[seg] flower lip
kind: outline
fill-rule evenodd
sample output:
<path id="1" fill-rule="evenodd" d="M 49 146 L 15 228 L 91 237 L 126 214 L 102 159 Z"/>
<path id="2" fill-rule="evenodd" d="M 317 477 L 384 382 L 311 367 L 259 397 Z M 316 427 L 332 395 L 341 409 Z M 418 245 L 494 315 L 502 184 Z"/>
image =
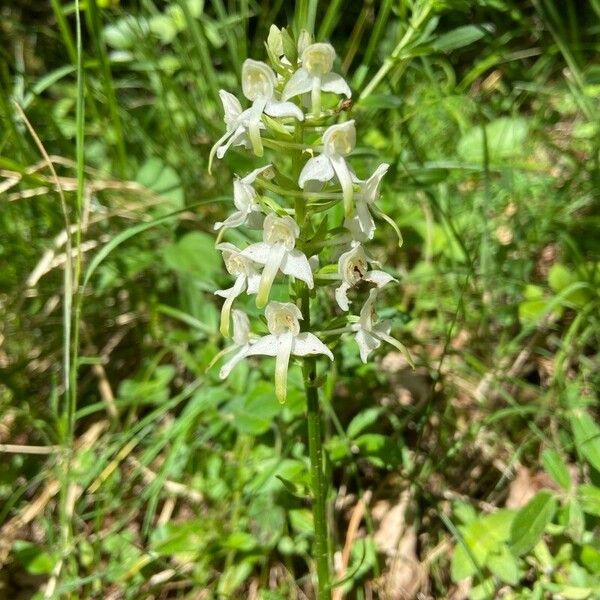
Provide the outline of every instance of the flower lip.
<path id="1" fill-rule="evenodd" d="M 356 142 L 356 131 L 353 119 L 344 123 L 334 125 L 328 128 L 323 135 L 323 141 L 326 153 L 330 155 L 336 155 L 345 156 L 351 153 L 355 146 Z"/>
<path id="2" fill-rule="evenodd" d="M 321 77 L 331 72 L 335 56 L 335 51 L 332 45 L 327 43 L 315 43 L 306 47 L 302 53 L 302 65 L 311 76 L 316 77 Z"/>
<path id="3" fill-rule="evenodd" d="M 267 320 L 267 325 L 271 334 L 276 335 L 281 335 L 287 333 L 291 333 L 295 336 L 300 333 L 300 327 L 299 320 L 303 318 L 300 310 L 294 303 L 283 303 L 271 301 L 267 306 L 265 310 L 265 316 Z"/>
<path id="4" fill-rule="evenodd" d="M 263 232 L 263 238 L 266 243 L 272 245 L 279 243 L 283 244 L 288 250 L 294 249 L 296 239 L 299 234 L 299 228 L 294 219 L 289 216 L 279 217 L 271 212 L 265 219 Z"/>
<path id="5" fill-rule="evenodd" d="M 242 89 L 244 96 L 254 102 L 257 98 L 262 97 L 269 100 L 273 95 L 276 83 L 276 76 L 270 67 L 263 62 L 250 59 L 246 59 L 242 68 Z"/>

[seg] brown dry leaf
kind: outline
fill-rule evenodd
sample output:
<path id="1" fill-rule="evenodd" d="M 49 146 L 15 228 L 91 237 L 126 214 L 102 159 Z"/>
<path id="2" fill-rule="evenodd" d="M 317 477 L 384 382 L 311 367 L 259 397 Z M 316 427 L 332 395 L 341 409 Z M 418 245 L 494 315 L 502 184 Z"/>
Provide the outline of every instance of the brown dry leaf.
<path id="1" fill-rule="evenodd" d="M 506 503 L 506 508 L 516 509 L 520 508 L 526 504 L 537 492 L 540 488 L 539 483 L 528 468 L 521 465 L 517 469 L 515 477 L 509 486 L 509 491 Z"/>
<path id="2" fill-rule="evenodd" d="M 417 547 L 417 540 L 416 529 L 407 517 L 410 501 L 410 495 L 407 489 L 401 495 L 398 503 L 390 508 L 388 503 L 378 503 L 373 512 L 375 517 L 381 515 L 378 529 L 373 537 L 378 551 L 386 556 L 386 569 L 377 583 L 383 600 L 409 600 L 416 598 L 425 578 L 425 568 L 419 561 L 416 551 Z"/>

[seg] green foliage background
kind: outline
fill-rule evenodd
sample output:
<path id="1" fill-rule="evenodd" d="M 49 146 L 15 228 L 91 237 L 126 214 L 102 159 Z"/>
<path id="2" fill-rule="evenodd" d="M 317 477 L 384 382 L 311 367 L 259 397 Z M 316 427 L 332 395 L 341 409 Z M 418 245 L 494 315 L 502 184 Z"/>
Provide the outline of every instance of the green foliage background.
<path id="1" fill-rule="evenodd" d="M 351 598 L 600 598 L 600 429 L 597 424 L 600 252 L 599 3 L 544 0 L 393 0 L 344 2 L 180 0 L 170 2 L 91 0 L 81 4 L 81 61 L 78 65 L 75 4 L 64 2 L 3 2 L 0 56 L 0 598 L 311 598 L 312 528 L 308 489 L 303 392 L 299 369 L 292 368 L 289 399 L 283 408 L 274 399 L 270 361 L 240 366 L 224 384 L 208 366 L 223 344 L 218 331 L 219 304 L 211 293 L 229 282 L 215 248 L 212 224 L 230 211 L 233 174 L 247 171 L 253 162 L 241 152 L 231 153 L 207 174 L 208 151 L 223 129 L 218 89 L 236 92 L 244 58 L 265 59 L 264 41 L 272 23 L 298 31 L 314 15 L 316 39 L 331 40 L 354 94 L 351 112 L 359 130 L 358 175 L 363 176 L 382 160 L 391 163 L 379 205 L 403 231 L 404 245 L 398 248 L 392 228 L 380 222 L 374 251 L 394 269 L 402 284 L 387 296 L 395 335 L 409 347 L 418 367 L 414 372 L 388 347 L 363 366 L 352 340 L 342 341 L 324 396 L 333 547 L 350 550 L 341 588 Z M 65 265 L 72 260 L 82 271 L 73 306 L 64 313 Z M 71 395 L 65 394 L 65 323 L 80 331 L 72 357 Z M 65 215 L 53 176 L 15 103 L 19 105 L 52 161 L 64 195 Z M 347 539 L 349 520 L 361 498 L 368 504 L 357 535 Z M 383 516 L 404 503 L 400 527 L 382 533 Z M 388 535 L 396 552 L 383 553 L 380 536 Z M 406 580 L 393 579 L 400 564 Z"/>

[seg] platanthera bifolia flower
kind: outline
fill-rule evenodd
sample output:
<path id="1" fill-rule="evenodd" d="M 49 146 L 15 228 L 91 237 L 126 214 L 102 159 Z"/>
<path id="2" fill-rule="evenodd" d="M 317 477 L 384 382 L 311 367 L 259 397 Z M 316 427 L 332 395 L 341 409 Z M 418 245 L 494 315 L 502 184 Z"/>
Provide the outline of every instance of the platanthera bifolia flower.
<path id="1" fill-rule="evenodd" d="M 333 47 L 327 43 L 314 43 L 306 47 L 301 54 L 301 66 L 291 77 L 284 88 L 282 95 L 284 100 L 306 93 L 310 92 L 313 117 L 319 117 L 321 110 L 321 91 L 344 95 L 349 98 L 352 94 L 348 85 L 340 75 L 331 72 L 336 55 Z"/>
<path id="2" fill-rule="evenodd" d="M 220 160 L 231 145 L 242 145 L 248 148 L 252 148 L 256 156 L 263 156 L 263 146 L 259 131 L 265 128 L 262 117 L 263 112 L 269 116 L 282 118 L 289 117 L 302 121 L 304 117 L 303 113 L 297 106 L 290 102 L 279 101 L 274 98 L 276 82 L 276 76 L 272 69 L 263 62 L 248 59 L 243 63 L 242 74 L 242 90 L 246 98 L 252 102 L 252 106 L 243 111 L 241 105 L 235 96 L 223 90 L 219 92 L 224 110 L 224 118 L 227 128 L 226 132 L 216 143 L 211 150 L 209 157 L 209 172 L 215 152 Z"/>
<path id="3" fill-rule="evenodd" d="M 215 248 L 223 253 L 223 257 L 227 271 L 236 278 L 234 284 L 230 289 L 214 291 L 215 294 L 226 299 L 221 309 L 220 331 L 224 337 L 229 337 L 229 325 L 231 308 L 235 299 L 245 291 L 249 294 L 254 294 L 258 291 L 260 280 L 260 276 L 256 269 L 257 265 L 250 259 L 242 254 L 238 248 L 230 243 L 220 243 Z"/>
<path id="4" fill-rule="evenodd" d="M 338 304 L 342 310 L 347 311 L 350 303 L 347 296 L 349 289 L 361 282 L 367 282 L 374 285 L 379 288 L 396 279 L 384 271 L 376 270 L 368 271 L 368 260 L 362 245 L 357 244 L 352 248 L 341 255 L 338 261 L 338 273 L 342 281 L 341 285 L 335 290 L 335 297 Z"/>
<path id="5" fill-rule="evenodd" d="M 412 365 L 412 361 L 405 347 L 395 339 L 389 335 L 391 328 L 391 323 L 389 320 L 377 322 L 377 315 L 375 307 L 375 303 L 379 289 L 375 288 L 370 290 L 369 297 L 365 302 L 360 312 L 360 317 L 358 322 L 351 325 L 351 329 L 356 332 L 355 339 L 358 345 L 361 359 L 365 364 L 370 353 L 379 347 L 383 341 L 388 342 L 402 352 L 407 358 Z"/>
<path id="6" fill-rule="evenodd" d="M 218 359 L 225 354 L 235 351 L 237 351 L 232 358 L 223 365 L 220 370 L 219 375 L 221 379 L 225 379 L 231 371 L 244 357 L 250 345 L 250 329 L 248 316 L 240 310 L 235 309 L 232 311 L 233 331 L 233 345 L 228 347 L 220 353 L 210 364 L 214 364 L 214 360 Z"/>
<path id="7" fill-rule="evenodd" d="M 366 241 L 374 238 L 375 224 L 370 211 L 370 206 L 374 205 L 379 196 L 379 190 L 381 182 L 389 167 L 388 163 L 382 163 L 368 179 L 364 181 L 357 180 L 360 185 L 360 191 L 354 195 L 356 210 L 356 214 L 351 218 L 346 218 L 344 225 L 352 234 L 354 239 L 358 241 Z"/>
<path id="8" fill-rule="evenodd" d="M 329 182 L 336 176 L 342 188 L 345 214 L 348 219 L 353 216 L 353 188 L 352 175 L 344 157 L 348 155 L 353 151 L 356 141 L 356 135 L 354 119 L 346 122 L 329 127 L 323 135 L 323 153 L 308 160 L 301 172 L 299 178 L 299 185 L 303 190 L 308 181 Z"/>
<path id="9" fill-rule="evenodd" d="M 258 228 L 262 226 L 264 216 L 257 201 L 257 193 L 252 185 L 256 178 L 260 175 L 266 174 L 268 176 L 272 171 L 271 164 L 263 167 L 256 169 L 241 179 L 237 177 L 234 181 L 234 191 L 233 196 L 234 204 L 237 210 L 234 212 L 222 222 L 215 223 L 214 228 L 215 230 L 238 227 L 244 225 L 254 228 Z"/>
<path id="10" fill-rule="evenodd" d="M 271 301 L 266 308 L 265 313 L 269 334 L 260 338 L 249 345 L 242 358 L 257 355 L 272 356 L 276 358 L 275 377 L 275 389 L 278 400 L 283 403 L 287 395 L 287 379 L 290 357 L 295 356 L 324 355 L 333 361 L 333 356 L 331 352 L 314 334 L 307 332 L 300 333 L 300 322 L 302 315 L 298 307 L 292 303 L 283 303 Z M 223 368 L 220 375 L 224 378 L 228 371 L 223 376 Z"/>
<path id="11" fill-rule="evenodd" d="M 263 226 L 263 242 L 253 244 L 242 251 L 241 256 L 264 266 L 261 277 L 256 302 L 258 308 L 264 307 L 267 303 L 272 285 L 278 271 L 304 281 L 311 290 L 314 286 L 311 268 L 307 258 L 303 253 L 295 249 L 296 240 L 300 232 L 297 224 L 291 216 L 280 217 L 273 213 L 269 213 L 265 218 Z"/>

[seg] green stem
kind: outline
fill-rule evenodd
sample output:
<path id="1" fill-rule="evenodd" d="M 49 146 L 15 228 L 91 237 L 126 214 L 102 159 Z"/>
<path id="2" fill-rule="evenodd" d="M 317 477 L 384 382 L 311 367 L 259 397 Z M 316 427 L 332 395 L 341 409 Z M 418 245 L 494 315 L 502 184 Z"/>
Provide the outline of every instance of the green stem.
<path id="1" fill-rule="evenodd" d="M 311 470 L 311 484 L 313 495 L 313 512 L 315 537 L 314 552 L 318 581 L 317 600 L 330 600 L 331 596 L 329 559 L 329 550 L 327 524 L 327 484 L 325 480 L 324 471 L 322 439 L 322 423 L 319 405 L 318 390 L 316 386 L 316 362 L 314 358 L 309 357 L 304 359 L 303 370 L 307 403 L 308 441 Z M 301 293 L 301 308 L 303 316 L 303 329 L 310 330 L 310 307 L 308 290 L 303 283 Z"/>

